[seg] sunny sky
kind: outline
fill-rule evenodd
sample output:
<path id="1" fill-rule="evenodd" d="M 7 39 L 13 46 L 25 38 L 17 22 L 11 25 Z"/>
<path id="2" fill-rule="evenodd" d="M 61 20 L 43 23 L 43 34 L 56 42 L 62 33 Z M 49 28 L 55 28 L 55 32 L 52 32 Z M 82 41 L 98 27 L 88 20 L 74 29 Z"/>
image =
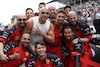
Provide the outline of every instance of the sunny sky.
<path id="1" fill-rule="evenodd" d="M 0 3 L 0 24 L 1 22 L 5 25 L 6 25 L 10 23 L 11 23 L 11 19 L 13 15 L 17 15 L 21 13 L 25 14 L 26 7 L 27 8 L 31 8 L 35 11 L 33 12 L 38 12 L 38 4 L 41 2 L 45 2 L 46 3 L 52 0 L 2 0 Z M 63 5 L 59 3 L 55 2 L 56 3 L 53 3 L 46 5 L 48 8 L 49 5 L 53 5 L 57 8 L 64 6 L 65 5 Z"/>

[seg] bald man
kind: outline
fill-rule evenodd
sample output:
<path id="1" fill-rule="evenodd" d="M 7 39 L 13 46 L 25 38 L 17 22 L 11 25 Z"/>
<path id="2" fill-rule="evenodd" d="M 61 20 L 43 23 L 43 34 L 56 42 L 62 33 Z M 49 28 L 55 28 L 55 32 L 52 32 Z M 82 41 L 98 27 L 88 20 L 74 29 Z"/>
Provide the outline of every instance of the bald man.
<path id="1" fill-rule="evenodd" d="M 55 24 L 54 23 L 56 19 L 56 7 L 52 5 L 48 7 L 49 12 L 50 14 L 49 18 L 51 22 L 51 23 Z"/>
<path id="2" fill-rule="evenodd" d="M 26 16 L 23 14 L 19 14 L 17 19 L 17 23 L 15 25 L 14 24 L 12 28 L 5 31 L 0 39 L 0 60 L 3 62 L 7 62 L 8 57 L 3 53 L 3 48 L 4 44 L 11 42 L 10 41 L 14 42 L 18 42 L 19 41 L 22 34 L 23 30 L 26 25 Z"/>
<path id="3" fill-rule="evenodd" d="M 29 19 L 27 24 L 26 25 L 25 30 L 24 28 L 24 33 L 28 33 L 31 34 L 31 44 L 30 45 L 33 50 L 35 50 L 35 43 L 39 41 L 40 40 L 44 40 L 44 39 L 49 42 L 54 42 L 55 38 L 54 31 L 54 27 L 52 23 L 50 23 L 49 19 L 48 21 L 49 13 L 49 12 L 47 8 L 45 7 L 43 7 L 40 9 L 39 16 L 31 18 L 32 19 Z"/>
<path id="4" fill-rule="evenodd" d="M 31 40 L 30 39 L 30 34 L 25 33 L 25 35 L 24 33 L 20 39 L 20 42 L 11 42 L 6 44 L 6 47 L 5 45 L 3 52 L 4 50 L 4 53 L 9 57 L 8 61 L 9 59 L 9 62 L 4 63 L 0 61 L 0 67 L 1 67 L 2 64 L 2 67 L 18 67 L 24 63 L 25 63 L 25 66 L 23 67 L 32 67 L 32 63 L 34 55 L 30 49 L 28 47 Z M 9 47 L 7 50 L 8 45 Z M 14 46 L 11 46 L 12 45 Z"/>
<path id="5" fill-rule="evenodd" d="M 76 12 L 72 11 L 71 10 L 68 14 L 68 21 L 70 26 L 71 24 L 71 26 L 75 32 L 77 36 L 78 34 L 78 36 L 82 38 L 77 39 L 75 39 L 72 41 L 72 45 L 74 45 L 78 43 L 79 42 L 84 43 L 88 43 L 89 45 L 87 47 L 87 51 L 91 52 L 90 53 L 90 57 L 91 55 L 90 59 L 92 57 L 91 54 L 92 56 L 91 51 L 91 44 L 88 42 L 92 42 L 93 38 L 92 40 L 92 35 L 91 35 L 89 27 L 86 23 L 81 20 L 79 20 L 77 15 Z"/>

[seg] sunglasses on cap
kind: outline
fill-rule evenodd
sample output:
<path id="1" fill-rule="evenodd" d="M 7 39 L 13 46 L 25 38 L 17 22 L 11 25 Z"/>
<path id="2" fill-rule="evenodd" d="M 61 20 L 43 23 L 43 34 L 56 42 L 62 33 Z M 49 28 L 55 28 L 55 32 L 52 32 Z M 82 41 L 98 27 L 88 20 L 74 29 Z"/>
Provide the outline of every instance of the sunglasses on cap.
<path id="1" fill-rule="evenodd" d="M 18 21 L 23 21 L 21 20 L 26 21 L 26 19 L 25 19 L 18 19 Z"/>
<path id="2" fill-rule="evenodd" d="M 41 12 L 41 14 L 49 14 L 49 12 Z"/>

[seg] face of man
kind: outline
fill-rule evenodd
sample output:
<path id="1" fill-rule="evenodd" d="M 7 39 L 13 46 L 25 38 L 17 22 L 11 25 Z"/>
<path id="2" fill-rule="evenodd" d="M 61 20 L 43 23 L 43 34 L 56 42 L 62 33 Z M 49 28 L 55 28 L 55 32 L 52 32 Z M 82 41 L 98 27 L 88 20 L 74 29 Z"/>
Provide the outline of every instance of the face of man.
<path id="1" fill-rule="evenodd" d="M 74 33 L 69 27 L 68 29 L 64 29 L 64 36 L 66 40 L 69 40 L 73 37 Z"/>
<path id="2" fill-rule="evenodd" d="M 22 30 L 26 25 L 26 16 L 24 15 L 19 15 L 17 21 L 18 25 Z"/>
<path id="3" fill-rule="evenodd" d="M 72 10 L 70 8 L 66 8 L 65 11 L 67 17 L 67 14 Z"/>
<path id="4" fill-rule="evenodd" d="M 41 11 L 39 13 L 39 18 L 41 19 L 39 19 L 41 23 L 45 23 L 49 16 L 49 13 L 48 8 L 47 10 L 44 6 L 43 10 L 41 7 Z"/>
<path id="5" fill-rule="evenodd" d="M 56 14 L 56 8 L 53 6 L 52 6 L 48 8 L 49 12 L 51 18 L 55 18 Z"/>
<path id="6" fill-rule="evenodd" d="M 41 57 L 45 56 L 46 48 L 44 45 L 38 44 L 36 48 L 36 51 L 39 57 Z"/>
<path id="7" fill-rule="evenodd" d="M 23 34 L 21 40 L 20 39 L 21 45 L 25 48 L 27 48 L 29 46 L 30 42 L 30 35 L 28 34 Z"/>
<path id="8" fill-rule="evenodd" d="M 39 9 L 39 12 L 41 8 L 46 6 L 43 4 L 41 4 L 38 9 Z"/>
<path id="9" fill-rule="evenodd" d="M 68 16 L 68 20 L 72 25 L 76 25 L 77 21 L 77 19 L 78 19 L 76 14 L 71 14 Z"/>
<path id="10" fill-rule="evenodd" d="M 65 18 L 65 14 L 61 13 L 58 13 L 57 16 L 56 20 L 57 18 L 57 24 L 62 24 L 64 22 Z"/>
<path id="11" fill-rule="evenodd" d="M 26 11 L 26 13 L 27 19 L 28 19 L 34 16 L 34 14 L 32 10 L 30 9 Z"/>

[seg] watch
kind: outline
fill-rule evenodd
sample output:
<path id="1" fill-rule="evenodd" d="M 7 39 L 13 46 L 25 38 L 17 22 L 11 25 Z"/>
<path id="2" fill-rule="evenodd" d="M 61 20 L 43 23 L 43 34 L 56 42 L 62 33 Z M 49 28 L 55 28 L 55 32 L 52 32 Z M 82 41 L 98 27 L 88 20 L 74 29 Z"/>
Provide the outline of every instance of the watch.
<path id="1" fill-rule="evenodd" d="M 78 43 L 81 43 L 81 41 L 79 37 L 78 39 Z"/>

